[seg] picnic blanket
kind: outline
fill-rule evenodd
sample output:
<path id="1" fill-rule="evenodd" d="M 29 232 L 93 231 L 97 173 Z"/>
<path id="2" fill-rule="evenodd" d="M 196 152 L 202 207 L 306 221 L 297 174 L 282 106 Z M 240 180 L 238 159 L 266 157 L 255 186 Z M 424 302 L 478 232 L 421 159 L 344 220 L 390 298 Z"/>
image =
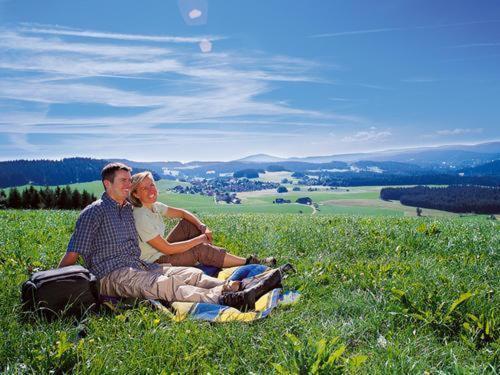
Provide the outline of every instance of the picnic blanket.
<path id="1" fill-rule="evenodd" d="M 178 322 L 188 319 L 199 320 L 213 322 L 225 322 L 236 321 L 249 322 L 259 320 L 268 316 L 274 308 L 280 305 L 289 305 L 297 302 L 300 297 L 300 293 L 293 291 L 283 292 L 281 288 L 277 288 L 260 297 L 255 305 L 255 310 L 251 311 L 242 312 L 234 308 L 222 305 L 205 303 L 181 302 L 174 302 L 168 307 L 157 300 L 148 300 L 145 302 L 174 321 Z M 268 269 L 265 265 L 246 265 L 232 268 L 223 269 L 218 273 L 217 278 L 224 280 L 240 280 L 260 274 Z M 215 274 L 209 269 L 207 273 Z M 108 307 L 113 307 L 108 304 Z"/>

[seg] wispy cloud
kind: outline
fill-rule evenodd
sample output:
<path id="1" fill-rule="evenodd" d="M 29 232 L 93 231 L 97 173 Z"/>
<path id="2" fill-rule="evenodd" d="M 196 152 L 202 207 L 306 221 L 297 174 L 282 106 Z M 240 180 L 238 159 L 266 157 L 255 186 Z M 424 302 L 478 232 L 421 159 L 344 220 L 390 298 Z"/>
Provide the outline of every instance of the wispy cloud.
<path id="1" fill-rule="evenodd" d="M 35 25 L 25 24 L 20 29 L 21 32 L 40 34 L 66 36 L 71 36 L 88 38 L 109 39 L 127 41 L 155 42 L 172 43 L 199 43 L 205 40 L 209 40 L 213 41 L 225 39 L 223 36 L 208 35 L 196 37 L 163 36 L 155 35 L 149 35 L 129 34 L 106 32 L 69 28 L 55 27 L 51 25 Z"/>
<path id="2" fill-rule="evenodd" d="M 355 30 L 339 32 L 330 33 L 318 34 L 310 36 L 313 38 L 317 38 L 334 37 L 340 36 L 357 35 L 364 34 L 381 33 L 408 29 L 406 28 L 376 28 L 374 29 L 369 29 Z"/>
<path id="3" fill-rule="evenodd" d="M 446 136 L 452 136 L 470 134 L 480 134 L 484 131 L 483 130 L 482 128 L 457 128 L 453 129 L 448 129 L 440 130 L 436 131 L 436 134 Z"/>
<path id="4" fill-rule="evenodd" d="M 97 44 L 74 42 L 66 42 L 60 39 L 54 38 L 45 38 L 21 35 L 19 33 L 7 31 L 0 31 L 0 46 L 12 51 L 28 51 L 34 53 L 76 53 L 78 54 L 120 58 L 131 58 L 140 56 L 144 57 L 159 56 L 171 53 L 170 49 L 148 46 L 121 46 L 110 44 Z"/>
<path id="5" fill-rule="evenodd" d="M 354 30 L 337 32 L 320 34 L 312 35 L 311 38 L 326 38 L 343 36 L 358 35 L 380 33 L 384 33 L 398 31 L 420 30 L 445 28 L 454 27 L 466 26 L 479 24 L 494 23 L 500 23 L 500 20 L 482 20 L 477 21 L 472 21 L 466 22 L 452 23 L 429 25 L 425 25 L 409 27 L 389 27 L 366 29 Z"/>
<path id="6" fill-rule="evenodd" d="M 344 142 L 368 142 L 385 140 L 393 134 L 389 131 L 385 130 L 386 131 L 377 131 L 373 126 L 370 130 L 366 131 L 359 131 L 354 134 L 349 136 L 345 136 L 342 140 Z"/>
<path id="7" fill-rule="evenodd" d="M 437 81 L 437 79 L 430 77 L 411 77 L 409 78 L 404 79 L 400 80 L 403 82 L 410 83 L 432 83 Z"/>
<path id="8" fill-rule="evenodd" d="M 275 126 L 287 124 L 309 124 L 331 126 L 331 122 L 361 123 L 365 120 L 353 115 L 340 115 L 292 107 L 284 101 L 262 99 L 263 95 L 273 90 L 276 82 L 319 82 L 316 72 L 321 65 L 312 61 L 285 56 L 235 52 L 201 54 L 178 43 L 195 43 L 195 39 L 183 40 L 168 36 L 150 36 L 96 32 L 45 26 L 25 26 L 18 29 L 0 31 L 0 68 L 6 74 L 0 85 L 0 96 L 5 104 L 13 101 L 45 105 L 42 110 L 5 111 L 0 119 L 0 130 L 15 133 L 104 134 L 125 134 L 145 132 L 158 135 L 167 131 L 157 126 L 165 124 L 265 124 Z M 99 105 L 117 108 L 142 108 L 132 114 L 128 111 L 121 114 L 116 110 L 107 115 L 98 115 L 81 111 L 71 116 L 58 115 L 49 110 L 53 104 L 66 105 Z M 131 79 L 154 81 L 154 90 L 148 90 L 149 84 L 135 84 Z M 149 42 L 175 42 L 167 47 L 157 45 L 151 46 Z M 119 44 L 98 39 L 120 39 Z M 230 136 L 222 133 L 217 136 Z"/>
<path id="9" fill-rule="evenodd" d="M 469 48 L 488 47 L 496 47 L 500 46 L 500 42 L 485 42 L 481 43 L 477 43 L 463 44 L 450 47 L 452 48 Z"/>

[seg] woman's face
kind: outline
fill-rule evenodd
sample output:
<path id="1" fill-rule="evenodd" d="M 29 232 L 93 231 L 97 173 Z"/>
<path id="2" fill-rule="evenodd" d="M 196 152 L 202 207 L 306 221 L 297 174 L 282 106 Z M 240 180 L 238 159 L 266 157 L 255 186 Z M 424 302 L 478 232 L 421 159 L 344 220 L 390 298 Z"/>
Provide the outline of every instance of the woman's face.
<path id="1" fill-rule="evenodd" d="M 138 185 L 137 191 L 135 192 L 135 196 L 140 200 L 143 205 L 148 205 L 156 202 L 158 193 L 157 189 L 155 185 L 154 181 L 147 177 Z"/>

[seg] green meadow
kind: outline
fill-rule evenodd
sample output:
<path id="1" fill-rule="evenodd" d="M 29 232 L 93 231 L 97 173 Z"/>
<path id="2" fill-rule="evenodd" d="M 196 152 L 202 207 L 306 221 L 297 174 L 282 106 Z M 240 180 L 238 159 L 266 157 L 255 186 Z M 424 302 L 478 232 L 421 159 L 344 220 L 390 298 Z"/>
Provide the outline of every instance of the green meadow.
<path id="1" fill-rule="evenodd" d="M 354 215 L 233 214 L 229 213 L 201 214 L 202 218 L 214 231 L 214 242 L 237 254 L 275 255 L 281 265 L 288 261 L 295 265 L 297 272 L 284 281 L 285 289 L 301 291 L 301 298 L 296 305 L 276 309 L 269 317 L 259 322 L 213 324 L 195 321 L 173 322 L 161 313 L 142 306 L 116 313 L 104 311 L 89 316 L 78 322 L 67 319 L 50 323 L 40 320 L 28 322 L 21 318 L 19 300 L 21 283 L 27 279 L 31 270 L 54 268 L 64 252 L 78 216 L 76 211 L 7 211 L 0 211 L 0 307 L 0 372 L 14 374 L 77 373 L 86 374 L 119 373 L 304 374 L 358 373 L 363 374 L 497 374 L 500 364 L 500 304 L 499 223 L 492 220 L 464 220 L 454 217 L 435 218 L 358 216 Z"/>

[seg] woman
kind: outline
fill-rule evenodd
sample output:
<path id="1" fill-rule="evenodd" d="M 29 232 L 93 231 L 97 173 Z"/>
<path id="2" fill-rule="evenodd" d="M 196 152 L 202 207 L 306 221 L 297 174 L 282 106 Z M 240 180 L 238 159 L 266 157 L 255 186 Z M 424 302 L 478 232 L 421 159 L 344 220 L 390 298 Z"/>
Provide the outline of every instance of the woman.
<path id="1" fill-rule="evenodd" d="M 191 213 L 185 210 L 169 206 L 157 201 L 158 192 L 152 174 L 148 172 L 141 172 L 132 176 L 132 185 L 129 198 L 134 207 L 133 213 L 141 250 L 141 259 L 151 262 L 166 263 L 176 266 L 195 266 L 198 262 L 206 265 L 221 268 L 238 266 L 248 264 L 263 264 L 273 266 L 277 263 L 272 257 L 261 260 L 254 256 L 246 258 L 236 256 L 229 253 L 225 250 L 212 244 L 212 233 L 209 228 Z M 165 239 L 165 229 L 163 217 L 182 219 Z"/>

